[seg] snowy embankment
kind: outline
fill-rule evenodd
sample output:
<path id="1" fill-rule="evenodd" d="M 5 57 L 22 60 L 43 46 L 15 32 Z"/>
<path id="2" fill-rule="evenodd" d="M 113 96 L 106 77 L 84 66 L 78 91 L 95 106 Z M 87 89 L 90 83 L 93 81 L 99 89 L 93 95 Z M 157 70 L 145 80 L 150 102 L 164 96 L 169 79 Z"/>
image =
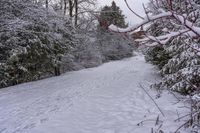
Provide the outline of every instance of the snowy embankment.
<path id="1" fill-rule="evenodd" d="M 23 84 L 12 87 L 6 88 L 0 90 L 0 132 L 3 133 L 80 133 L 151 133 L 151 128 L 156 129 L 162 125 L 161 129 L 167 133 L 175 131 L 184 121 L 176 122 L 174 120 L 178 118 L 178 113 L 180 117 L 188 112 L 183 108 L 184 104 L 180 102 L 175 105 L 176 101 L 175 97 L 165 92 L 162 93 L 160 98 L 156 98 L 157 92 L 149 89 L 150 84 L 159 78 L 153 66 L 144 62 L 144 58 L 141 54 L 134 57 L 120 61 L 110 62 L 96 68 L 87 69 L 79 71 L 66 73 L 61 76 Z M 152 101 L 139 86 L 141 83 L 155 100 L 165 115 L 165 117 L 163 117 Z M 155 124 L 159 114 L 159 120 L 155 126 Z M 184 133 L 185 131 L 180 132 Z"/>

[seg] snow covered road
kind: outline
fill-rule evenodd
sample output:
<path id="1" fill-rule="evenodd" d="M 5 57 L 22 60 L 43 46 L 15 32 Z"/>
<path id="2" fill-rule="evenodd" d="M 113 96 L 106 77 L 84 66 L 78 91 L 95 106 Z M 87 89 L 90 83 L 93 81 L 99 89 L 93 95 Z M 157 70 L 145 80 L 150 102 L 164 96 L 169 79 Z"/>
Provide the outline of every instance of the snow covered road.
<path id="1" fill-rule="evenodd" d="M 155 131 L 161 125 L 162 125 L 161 129 L 168 133 L 177 129 L 183 122 L 174 122 L 174 120 L 178 118 L 177 111 L 180 116 L 186 112 L 184 108 L 178 108 L 184 105 L 183 103 L 173 104 L 177 101 L 173 96 L 165 92 L 162 93 L 160 98 L 156 98 L 157 92 L 149 89 L 150 84 L 159 78 L 153 66 L 144 62 L 144 58 L 141 54 L 134 57 L 120 61 L 110 62 L 98 67 L 74 72 L 69 72 L 60 76 L 33 82 L 23 84 L 12 87 L 6 88 L 0 90 L 0 133 L 150 133 L 152 127 Z M 152 101 L 139 86 L 141 83 L 148 91 L 158 104 L 166 116 L 163 117 Z M 155 125 L 158 114 L 160 119 L 157 125 Z"/>

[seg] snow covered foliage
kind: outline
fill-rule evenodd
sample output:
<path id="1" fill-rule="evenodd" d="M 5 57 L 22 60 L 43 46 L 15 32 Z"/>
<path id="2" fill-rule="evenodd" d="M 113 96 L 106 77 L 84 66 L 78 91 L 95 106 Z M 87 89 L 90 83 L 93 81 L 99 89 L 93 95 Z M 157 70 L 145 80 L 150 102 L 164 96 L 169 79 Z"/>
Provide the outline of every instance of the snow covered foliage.
<path id="1" fill-rule="evenodd" d="M 163 76 L 163 81 L 158 84 L 159 88 L 167 87 L 172 90 L 177 91 L 183 94 L 187 94 L 197 90 L 199 86 L 200 78 L 200 59 L 198 54 L 199 38 L 194 38 L 188 31 L 187 34 L 180 34 L 168 39 L 165 44 L 166 45 L 160 44 L 153 48 L 149 48 L 147 54 L 147 58 L 152 55 L 153 55 L 150 61 L 154 62 L 159 58 L 157 57 L 162 57 L 167 54 L 169 56 L 166 58 L 160 58 L 160 62 L 158 64 L 161 70 L 160 72 Z M 197 1 L 192 1 L 191 5 L 184 0 L 181 1 L 177 0 L 173 0 L 171 7 L 178 14 L 179 14 L 188 20 L 192 22 L 194 26 L 187 27 L 188 23 L 185 19 L 185 24 L 181 23 L 175 19 L 164 18 L 156 20 L 151 24 L 149 32 L 152 35 L 158 38 L 163 35 L 177 33 L 183 29 L 188 28 L 200 27 L 200 20 L 198 16 L 200 12 L 199 8 L 194 8 L 198 5 Z M 167 1 L 158 2 L 160 8 L 164 10 L 169 10 L 168 4 L 166 3 Z M 159 10 L 153 8 L 156 3 L 151 3 L 149 7 L 152 14 L 159 14 Z M 164 64 L 160 66 L 161 62 L 165 62 Z M 163 50 L 158 49 L 160 46 Z M 195 6 L 191 6 L 193 3 Z"/>
<path id="2" fill-rule="evenodd" d="M 127 25 L 125 21 L 125 17 L 122 13 L 122 10 L 118 7 L 114 1 L 113 1 L 111 5 L 112 6 L 104 6 L 101 11 L 99 18 L 99 20 L 101 24 L 99 25 L 104 26 L 107 28 L 107 26 L 111 25 L 112 24 L 122 28 L 126 28 L 128 25 L 128 23 Z"/>
<path id="3" fill-rule="evenodd" d="M 161 72 L 164 76 L 163 80 L 162 85 L 166 86 L 166 87 L 179 92 L 186 94 L 190 93 L 196 90 L 197 91 L 195 87 L 194 89 L 194 85 L 198 87 L 199 87 L 200 77 L 200 70 L 199 66 L 200 62 L 199 56 L 196 54 L 195 53 L 191 47 L 184 43 L 185 39 L 183 38 L 178 38 L 171 41 L 172 45 L 167 48 L 166 49 L 168 53 L 172 55 L 172 57 L 168 62 L 162 69 Z M 193 45 L 192 43 L 189 45 Z"/>
<path id="4" fill-rule="evenodd" d="M 79 37 L 78 37 L 81 43 L 79 44 L 73 52 L 74 59 L 74 63 L 78 64 L 75 66 L 82 68 L 88 68 L 97 66 L 103 63 L 103 56 L 101 50 L 100 52 L 101 47 L 96 43 L 97 38 L 95 30 L 91 32 L 83 33 L 84 32 L 79 33 Z"/>
<path id="5" fill-rule="evenodd" d="M 63 55 L 67 53 L 75 44 L 75 39 L 73 35 L 73 29 L 70 25 L 69 21 L 63 17 L 57 15 L 54 11 L 50 11 L 43 7 L 35 4 L 33 1 L 21 0 L 1 0 L 0 3 L 0 87 L 9 86 L 28 81 L 36 80 L 47 76 L 60 74 L 61 60 Z"/>
<path id="6" fill-rule="evenodd" d="M 153 47 L 149 47 L 146 52 L 146 56 L 145 57 L 146 61 L 150 62 L 155 65 L 157 65 L 159 69 L 163 69 L 162 68 L 168 61 L 171 57 L 170 56 L 165 50 L 162 46 L 155 46 Z"/>
<path id="7" fill-rule="evenodd" d="M 89 16 L 81 19 L 77 16 L 76 29 L 72 26 L 70 16 L 64 15 L 58 10 L 54 10 L 54 4 L 48 4 L 43 0 L 1 0 L 0 3 L 0 88 L 17 84 L 29 81 L 37 80 L 43 78 L 51 76 L 57 76 L 64 72 L 68 71 L 97 66 L 107 61 L 112 60 L 121 59 L 132 55 L 132 48 L 129 41 L 116 34 L 110 33 L 108 31 L 104 32 L 98 31 L 96 25 L 93 20 L 97 18 Z M 66 8 L 62 9 L 66 12 Z"/>
<path id="8" fill-rule="evenodd" d="M 99 46 L 101 48 L 102 54 L 104 57 L 104 63 L 105 61 L 114 60 L 118 60 L 123 58 L 132 56 L 132 53 L 133 49 L 131 45 L 132 43 L 129 39 L 124 36 L 123 36 L 120 34 L 109 32 L 105 31 L 101 29 L 99 29 L 97 37 L 97 42 L 96 42 Z"/>
<path id="9" fill-rule="evenodd" d="M 132 48 L 131 43 L 128 38 L 124 38 L 120 35 L 115 33 L 111 33 L 111 32 L 105 30 L 97 29 L 96 31 L 90 32 L 89 32 L 86 34 L 81 33 L 79 39 L 81 43 L 82 44 L 79 44 L 77 48 L 73 51 L 74 61 L 77 65 L 75 66 L 81 66 L 84 68 L 94 67 L 106 62 L 113 60 L 117 60 L 132 56 L 133 46 Z"/>

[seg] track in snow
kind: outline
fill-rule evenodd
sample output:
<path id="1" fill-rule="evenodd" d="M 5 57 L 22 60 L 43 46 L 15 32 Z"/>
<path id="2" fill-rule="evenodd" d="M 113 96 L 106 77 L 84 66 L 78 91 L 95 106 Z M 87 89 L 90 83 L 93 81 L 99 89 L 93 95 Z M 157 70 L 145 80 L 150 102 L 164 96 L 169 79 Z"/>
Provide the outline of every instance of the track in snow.
<path id="1" fill-rule="evenodd" d="M 174 121 L 177 117 L 177 110 L 181 116 L 181 114 L 186 113 L 185 109 L 179 107 L 183 106 L 183 103 L 173 104 L 177 101 L 173 96 L 168 94 L 167 92 L 163 92 L 161 98 L 155 99 L 167 117 L 163 117 L 150 99 L 139 86 L 139 83 L 143 84 L 152 96 L 154 98 L 156 98 L 157 92 L 149 89 L 150 84 L 159 78 L 153 66 L 144 62 L 144 58 L 141 54 L 134 57 L 120 61 L 110 62 L 96 68 L 92 68 L 74 72 L 69 72 L 61 76 L 23 84 L 3 89 L 0 90 L 0 133 L 150 133 L 152 128 L 157 129 L 162 124 L 162 129 L 167 133 L 171 131 L 175 131 L 182 122 L 176 123 Z M 158 115 L 160 116 L 160 123 L 155 127 L 155 121 Z M 144 122 L 138 125 L 137 124 L 144 120 Z"/>

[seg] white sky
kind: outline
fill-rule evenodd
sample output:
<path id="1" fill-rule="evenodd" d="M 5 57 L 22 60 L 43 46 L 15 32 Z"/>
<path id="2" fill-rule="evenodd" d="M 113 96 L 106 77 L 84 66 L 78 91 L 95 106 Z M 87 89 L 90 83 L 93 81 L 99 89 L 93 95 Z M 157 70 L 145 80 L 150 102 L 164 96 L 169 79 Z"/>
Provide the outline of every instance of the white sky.
<path id="1" fill-rule="evenodd" d="M 127 17 L 126 21 L 131 25 L 133 25 L 140 22 L 141 20 L 141 19 L 134 15 L 127 7 L 124 1 L 125 0 L 114 0 L 116 2 L 117 6 L 119 6 L 121 10 L 122 10 L 124 15 Z M 127 1 L 132 9 L 139 14 L 143 16 L 144 16 L 144 12 L 142 4 L 144 3 L 144 4 L 148 3 L 149 0 L 127 0 Z M 113 0 L 98 0 L 99 6 L 101 7 L 105 5 L 111 5 L 111 3 Z"/>

